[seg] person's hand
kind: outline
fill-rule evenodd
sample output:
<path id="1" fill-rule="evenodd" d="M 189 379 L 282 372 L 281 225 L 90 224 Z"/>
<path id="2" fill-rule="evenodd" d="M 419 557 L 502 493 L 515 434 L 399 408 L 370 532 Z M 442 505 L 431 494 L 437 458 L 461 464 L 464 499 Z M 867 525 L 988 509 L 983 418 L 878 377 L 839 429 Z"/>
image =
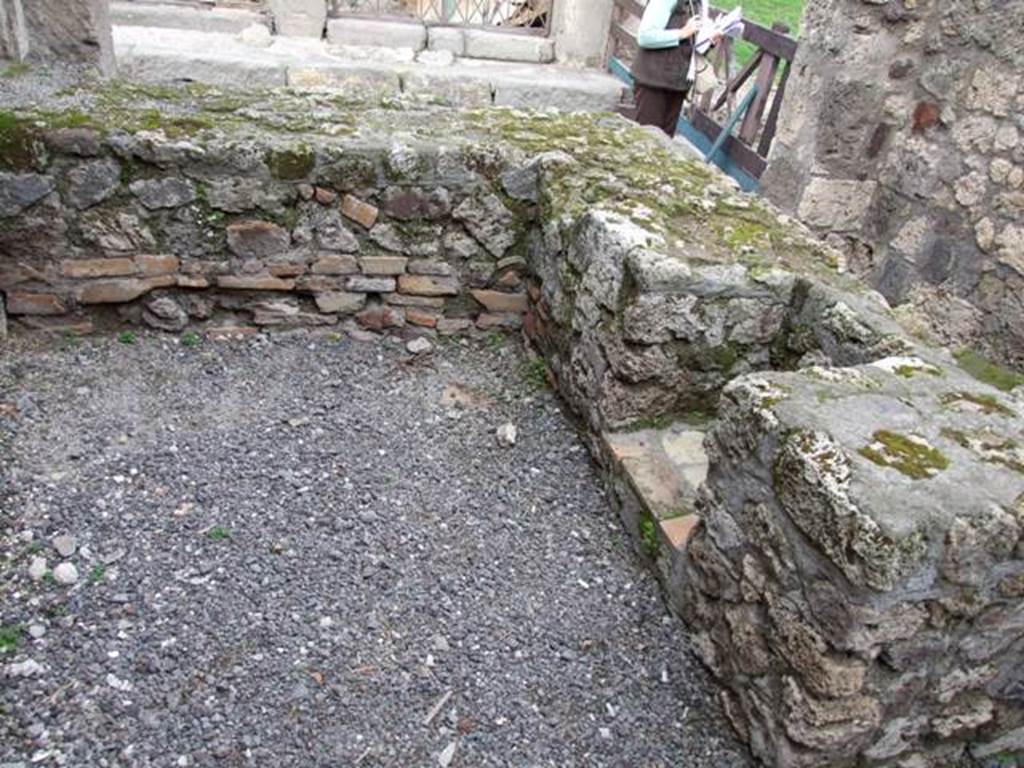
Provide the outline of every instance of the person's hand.
<path id="1" fill-rule="evenodd" d="M 679 39 L 682 40 L 688 39 L 695 36 L 699 30 L 701 21 L 700 18 L 695 16 L 690 18 L 688 22 L 679 31 Z"/>
<path id="2" fill-rule="evenodd" d="M 715 32 L 711 37 L 711 42 L 713 46 L 717 46 L 721 42 L 723 38 L 722 34 L 719 32 Z"/>

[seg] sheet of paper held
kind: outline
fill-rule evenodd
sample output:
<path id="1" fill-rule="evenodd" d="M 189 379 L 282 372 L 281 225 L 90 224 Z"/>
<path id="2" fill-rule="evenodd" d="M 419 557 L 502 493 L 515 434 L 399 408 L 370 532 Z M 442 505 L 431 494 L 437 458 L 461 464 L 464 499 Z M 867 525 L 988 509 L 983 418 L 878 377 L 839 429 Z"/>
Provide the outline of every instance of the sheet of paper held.
<path id="1" fill-rule="evenodd" d="M 701 27 L 697 37 L 696 48 L 700 54 L 705 54 L 710 47 L 712 36 L 716 33 L 733 38 L 738 37 L 742 34 L 744 27 L 742 20 L 742 8 L 738 7 L 731 11 L 718 17 L 709 23 L 705 22 Z"/>

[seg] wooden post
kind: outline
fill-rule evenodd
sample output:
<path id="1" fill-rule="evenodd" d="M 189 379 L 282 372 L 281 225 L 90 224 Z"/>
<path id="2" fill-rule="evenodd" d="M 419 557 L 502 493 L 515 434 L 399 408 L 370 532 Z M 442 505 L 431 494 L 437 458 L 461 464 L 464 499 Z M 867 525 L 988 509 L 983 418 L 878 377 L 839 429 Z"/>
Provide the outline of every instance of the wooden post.
<path id="1" fill-rule="evenodd" d="M 760 129 L 765 107 L 773 85 L 779 64 L 779 57 L 766 52 L 760 64 L 755 84 L 758 91 L 758 96 L 752 104 L 744 119 L 739 132 L 739 138 L 749 145 L 753 143 Z M 782 34 L 788 31 L 788 27 L 776 21 L 772 27 L 772 31 Z"/>

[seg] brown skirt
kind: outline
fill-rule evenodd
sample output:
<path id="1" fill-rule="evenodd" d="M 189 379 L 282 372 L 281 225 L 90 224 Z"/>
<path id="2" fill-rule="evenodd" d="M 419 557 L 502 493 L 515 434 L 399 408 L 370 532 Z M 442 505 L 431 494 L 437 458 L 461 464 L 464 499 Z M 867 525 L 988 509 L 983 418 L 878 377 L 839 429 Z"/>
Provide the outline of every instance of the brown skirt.
<path id="1" fill-rule="evenodd" d="M 670 136 L 674 136 L 684 103 L 685 93 L 676 91 L 647 86 L 637 83 L 634 89 L 637 111 L 636 120 L 640 125 L 655 125 Z"/>

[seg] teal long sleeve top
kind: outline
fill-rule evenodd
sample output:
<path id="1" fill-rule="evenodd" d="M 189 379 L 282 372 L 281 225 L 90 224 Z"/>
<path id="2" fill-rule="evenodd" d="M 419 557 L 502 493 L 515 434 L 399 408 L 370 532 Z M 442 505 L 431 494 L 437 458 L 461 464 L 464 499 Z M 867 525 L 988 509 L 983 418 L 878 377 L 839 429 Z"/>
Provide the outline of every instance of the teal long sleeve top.
<path id="1" fill-rule="evenodd" d="M 650 49 L 661 49 L 674 47 L 680 44 L 678 30 L 667 30 L 666 27 L 678 0 L 649 0 L 641 20 L 638 32 L 638 44 L 641 48 Z"/>

